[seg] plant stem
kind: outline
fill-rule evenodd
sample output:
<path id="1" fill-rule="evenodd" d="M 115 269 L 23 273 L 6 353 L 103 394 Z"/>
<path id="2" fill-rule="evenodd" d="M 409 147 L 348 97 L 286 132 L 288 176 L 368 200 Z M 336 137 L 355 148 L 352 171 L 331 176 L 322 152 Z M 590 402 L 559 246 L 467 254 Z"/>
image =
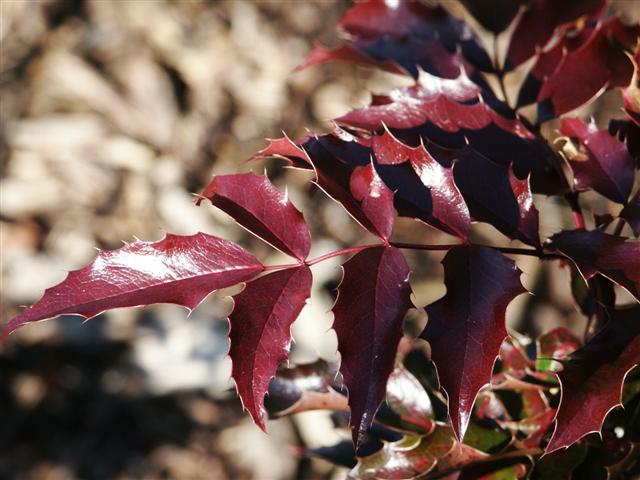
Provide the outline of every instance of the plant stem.
<path id="1" fill-rule="evenodd" d="M 624 227 L 625 221 L 623 218 L 618 218 L 618 221 L 615 228 L 613 232 L 613 235 L 619 236 L 621 233 Z"/>
<path id="2" fill-rule="evenodd" d="M 367 244 L 333 251 L 302 263 L 285 264 L 265 266 L 263 271 L 271 271 L 297 267 L 303 264 L 311 266 L 334 257 L 351 253 L 355 253 L 368 248 L 384 246 L 384 244 Z M 540 249 L 530 249 L 511 247 L 502 247 L 478 244 L 470 244 L 479 247 L 493 248 L 507 254 L 511 254 L 533 256 L 540 258 L 544 258 L 555 257 L 551 254 L 546 254 Z M 449 244 L 433 245 L 398 242 L 389 242 L 389 245 L 397 248 L 415 250 L 440 251 L 446 251 L 450 249 L 465 244 Z"/>

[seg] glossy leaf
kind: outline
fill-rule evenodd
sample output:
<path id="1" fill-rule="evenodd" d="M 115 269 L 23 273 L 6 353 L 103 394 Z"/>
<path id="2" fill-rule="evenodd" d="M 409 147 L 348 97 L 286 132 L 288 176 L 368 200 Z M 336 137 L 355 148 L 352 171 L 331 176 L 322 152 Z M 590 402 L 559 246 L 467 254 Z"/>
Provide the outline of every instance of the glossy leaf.
<path id="1" fill-rule="evenodd" d="M 431 213 L 425 221 L 448 232 L 453 233 L 464 239 L 468 237 L 470 222 L 469 211 L 460 192 L 454 182 L 452 169 L 444 167 L 433 158 L 423 145 L 415 148 L 408 147 L 398 140 L 386 130 L 381 136 L 375 136 L 372 143 L 375 156 L 378 163 L 384 165 L 397 165 L 408 161 L 422 183 L 428 190 L 427 194 L 431 204 Z M 410 196 L 406 194 L 404 189 L 398 188 L 400 198 L 405 199 Z M 410 203 L 427 202 L 425 198 Z"/>
<path id="2" fill-rule="evenodd" d="M 530 132 L 520 120 L 502 116 L 479 97 L 477 87 L 470 86 L 469 80 L 462 73 L 456 80 L 442 80 L 423 73 L 416 85 L 397 89 L 386 95 L 376 95 L 370 105 L 342 116 L 335 121 L 345 128 L 360 129 L 381 134 L 386 126 L 403 143 L 416 147 L 425 139 L 447 149 L 463 150 L 469 147 L 495 162 L 504 165 L 513 164 L 515 170 L 521 178 L 531 173 L 543 192 L 556 192 L 559 187 L 559 164 L 545 142 Z"/>
<path id="3" fill-rule="evenodd" d="M 338 348 L 341 358 L 340 370 L 349 393 L 349 404 L 351 408 L 350 423 L 354 444 L 359 445 L 385 395 L 387 379 L 393 370 L 396 349 L 402 334 L 402 320 L 411 306 L 409 278 L 409 268 L 401 251 L 393 247 L 383 246 L 366 248 L 355 255 L 343 265 L 343 277 L 338 290 L 338 295 L 333 311 L 335 317 L 334 326 L 338 340 Z"/>
<path id="4" fill-rule="evenodd" d="M 514 262 L 504 257 L 497 251 L 487 247 L 469 246 L 459 246 L 450 250 L 443 260 L 447 293 L 442 299 L 426 307 L 428 323 L 421 335 L 430 345 L 440 384 L 447 394 L 449 403 L 449 415 L 457 438 L 462 438 L 466 430 L 474 402 L 481 388 L 490 382 L 493 365 L 506 335 L 505 316 L 506 307 L 513 298 L 524 291 L 519 279 L 519 271 Z"/>
<path id="5" fill-rule="evenodd" d="M 633 49 L 640 30 L 639 26 L 626 26 L 616 17 L 598 26 L 587 42 L 575 51 L 566 54 L 545 82 L 538 96 L 538 121 L 545 121 L 579 107 L 590 100 L 603 88 L 620 87 L 628 85 L 633 73 L 633 66 L 626 54 L 624 48 Z"/>
<path id="6" fill-rule="evenodd" d="M 557 30 L 564 31 L 584 17 L 591 18 L 601 15 L 608 2 L 604 0 L 566 0 L 559 2 L 552 0 L 532 0 L 529 4 L 527 9 L 519 19 L 515 28 L 507 54 L 507 68 L 511 69 L 521 64 L 533 56 L 537 50 L 545 46 Z"/>
<path id="7" fill-rule="evenodd" d="M 22 325 L 66 314 L 75 314 L 89 319 L 106 310 L 123 307 L 139 306 L 157 303 L 174 303 L 193 310 L 211 291 L 231 286 L 250 279 L 263 270 L 262 264 L 252 255 L 232 242 L 202 233 L 191 236 L 179 236 L 168 234 L 162 240 L 155 242 L 137 241 L 115 251 L 100 251 L 95 261 L 79 270 L 70 272 L 64 281 L 54 287 L 47 289 L 41 299 L 5 325 L 4 337 Z"/>
<path id="8" fill-rule="evenodd" d="M 580 191 L 592 189 L 613 201 L 622 204 L 626 203 L 632 189 L 635 171 L 633 161 L 624 143 L 605 130 L 599 130 L 593 121 L 588 124 L 576 117 L 563 118 L 560 130 L 562 134 L 578 140 L 585 153 L 576 155 L 575 158 L 569 158 L 569 163 L 573 171 L 576 189 Z"/>
<path id="9" fill-rule="evenodd" d="M 455 78 L 463 65 L 467 71 L 473 70 L 471 65 L 484 70 L 492 70 L 491 61 L 473 33 L 464 22 L 451 16 L 446 10 L 439 6 L 432 6 L 408 0 L 402 0 L 392 3 L 381 0 L 373 0 L 354 5 L 343 17 L 338 25 L 349 34 L 350 48 L 340 47 L 332 52 L 322 47 L 316 47 L 305 62 L 305 66 L 336 60 L 356 61 L 369 66 L 381 66 L 387 70 L 400 69 L 416 77 L 418 73 L 418 67 L 435 75 L 446 78 Z M 389 67 L 390 63 L 396 67 Z"/>
<path id="10" fill-rule="evenodd" d="M 563 327 L 558 327 L 538 337 L 537 342 L 537 350 L 536 369 L 540 371 L 554 371 L 560 369 L 562 360 L 581 346 L 580 340 L 573 335 L 570 331 Z"/>
<path id="11" fill-rule="evenodd" d="M 487 453 L 499 451 L 507 445 L 511 440 L 511 434 L 505 430 L 497 428 L 487 428 L 471 421 L 464 436 L 463 443 L 479 451 Z"/>
<path id="12" fill-rule="evenodd" d="M 230 348 L 229 352 L 232 362 L 232 373 L 243 408 L 250 413 L 254 421 L 260 428 L 265 429 L 263 400 L 271 379 L 275 374 L 279 363 L 287 359 L 291 340 L 290 328 L 309 298 L 312 282 L 311 270 L 306 266 L 300 266 L 271 273 L 248 283 L 244 290 L 233 297 L 235 307 L 229 316 L 230 332 Z"/>
<path id="13" fill-rule="evenodd" d="M 405 367 L 400 364 L 395 369 L 390 376 L 387 383 L 386 401 L 390 408 L 399 415 L 403 421 L 419 427 L 425 432 L 431 432 L 435 426 L 434 414 L 430 398 L 427 393 L 419 382 Z"/>
<path id="14" fill-rule="evenodd" d="M 418 436 L 407 436 L 398 442 L 386 443 L 381 450 L 369 456 L 360 459 L 357 466 L 349 472 L 348 478 L 357 479 L 384 479 L 393 480 L 412 479 L 431 470 L 437 462 L 437 458 L 431 451 L 435 448 Z M 451 448 L 450 443 L 441 446 L 442 450 Z"/>
<path id="15" fill-rule="evenodd" d="M 569 446 L 590 432 L 599 432 L 607 413 L 620 403 L 623 381 L 627 372 L 640 362 L 640 305 L 632 308 L 610 311 L 610 320 L 597 335 L 592 338 L 586 345 L 572 354 L 563 364 L 563 369 L 558 375 L 561 383 L 562 395 L 556 419 L 556 428 L 545 452 L 550 453 Z"/>
<path id="16" fill-rule="evenodd" d="M 259 176 L 252 173 L 215 176 L 209 185 L 203 190 L 202 196 L 208 198 L 212 204 L 229 214 L 238 223 L 257 236 L 281 251 L 302 261 L 308 255 L 311 245 L 311 238 L 309 230 L 300 211 L 295 208 L 286 195 L 276 189 L 266 176 Z"/>
<path id="17" fill-rule="evenodd" d="M 599 230 L 570 230 L 556 234 L 547 241 L 546 248 L 551 251 L 557 251 L 563 254 L 574 262 L 587 281 L 598 272 L 623 287 L 640 302 L 640 242 L 634 241 L 628 241 L 624 238 L 604 233 Z"/>
<path id="18" fill-rule="evenodd" d="M 582 463 L 587 456 L 588 452 L 588 446 L 584 443 L 578 443 L 565 450 L 560 450 L 544 456 L 537 461 L 531 476 L 532 480 L 571 480 L 574 469 Z"/>
<path id="19" fill-rule="evenodd" d="M 360 202 L 360 206 L 365 216 L 371 221 L 376 231 L 384 241 L 388 241 L 391 235 L 393 227 L 393 192 L 383 183 L 371 162 L 365 166 L 359 166 L 355 167 L 350 179 L 349 186 L 352 194 L 355 199 Z"/>

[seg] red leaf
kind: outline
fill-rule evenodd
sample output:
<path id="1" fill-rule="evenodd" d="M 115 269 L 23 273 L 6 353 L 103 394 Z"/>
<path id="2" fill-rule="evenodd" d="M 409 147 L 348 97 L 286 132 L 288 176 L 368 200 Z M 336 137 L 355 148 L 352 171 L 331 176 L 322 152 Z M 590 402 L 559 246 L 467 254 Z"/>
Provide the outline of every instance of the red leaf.
<path id="1" fill-rule="evenodd" d="M 335 61 L 343 61 L 380 69 L 391 73 L 404 74 L 409 73 L 394 61 L 388 60 L 380 61 L 362 52 L 350 45 L 342 45 L 332 50 L 322 45 L 315 45 L 312 51 L 307 56 L 302 64 L 295 69 L 300 70 L 313 66 L 324 64 Z"/>
<path id="2" fill-rule="evenodd" d="M 625 204 L 632 190 L 635 171 L 633 161 L 624 143 L 613 136 L 606 130 L 599 130 L 593 121 L 587 124 L 577 117 L 563 119 L 560 130 L 562 134 L 579 140 L 586 151 L 587 156 L 578 155 L 573 159 L 568 160 L 574 174 L 574 179 L 577 190 L 582 191 L 592 189 L 615 202 Z"/>
<path id="3" fill-rule="evenodd" d="M 431 210 L 432 222 L 437 228 L 442 228 L 448 232 L 453 233 L 466 240 L 468 236 L 470 222 L 469 211 L 460 192 L 454 182 L 452 169 L 444 167 L 433 158 L 423 145 L 416 148 L 408 147 L 399 141 L 389 132 L 385 131 L 382 136 L 374 136 L 373 141 L 373 150 L 378 163 L 385 165 L 393 165 L 408 161 L 422 182 L 429 190 L 432 206 Z"/>
<path id="4" fill-rule="evenodd" d="M 529 59 L 535 54 L 537 49 L 544 47 L 557 30 L 565 31 L 578 22 L 579 18 L 586 17 L 591 18 L 600 16 L 604 11 L 608 0 L 564 0 L 560 2 L 553 0 L 534 0 L 518 21 L 507 53 L 507 68 L 512 69 Z"/>
<path id="5" fill-rule="evenodd" d="M 419 74 L 417 66 L 440 77 L 455 78 L 463 66 L 470 72 L 474 69 L 469 62 L 481 69 L 491 70 L 492 66 L 491 61 L 473 33 L 464 22 L 450 15 L 441 6 L 431 6 L 407 0 L 398 0 L 394 5 L 382 0 L 369 0 L 355 5 L 346 13 L 339 25 L 348 33 L 352 48 L 341 47 L 333 51 L 316 48 L 305 62 L 305 66 L 333 60 L 349 60 L 371 66 L 380 66 L 391 71 L 403 70 L 415 77 Z"/>
<path id="6" fill-rule="evenodd" d="M 506 118 L 489 107 L 478 95 L 478 91 L 464 74 L 453 80 L 445 80 L 423 73 L 415 85 L 394 90 L 388 95 L 376 95 L 371 105 L 351 112 L 337 119 L 338 123 L 346 128 L 359 129 L 372 133 L 381 133 L 386 126 L 398 139 L 411 146 L 419 146 L 424 139 L 449 149 L 464 149 L 468 145 L 493 161 L 504 165 L 513 164 L 519 177 L 532 173 L 543 191 L 556 191 L 560 184 L 557 161 L 547 145 L 526 128 L 520 120 Z"/>
<path id="7" fill-rule="evenodd" d="M 459 246 L 450 250 L 443 260 L 447 293 L 442 299 L 426 307 L 428 323 L 421 335 L 430 345 L 440 384 L 446 392 L 449 400 L 449 413 L 454 431 L 458 439 L 463 438 L 468 424 L 474 402 L 481 388 L 490 382 L 493 365 L 507 334 L 505 326 L 505 309 L 513 298 L 524 291 L 519 279 L 520 272 L 513 261 L 504 257 L 496 250 L 487 247 L 469 246 Z"/>
<path id="8" fill-rule="evenodd" d="M 383 240 L 388 241 L 391 235 L 393 227 L 393 194 L 382 181 L 371 163 L 364 166 L 355 167 L 351 176 L 349 185 L 352 195 L 357 201 L 361 202 L 360 207 L 365 215 L 371 222 Z"/>
<path id="9" fill-rule="evenodd" d="M 640 242 L 625 241 L 625 238 L 607 234 L 597 230 L 588 231 L 582 230 L 570 230 L 556 234 L 547 241 L 546 245 L 550 251 L 559 251 L 574 262 L 587 281 L 598 272 L 623 287 L 640 302 Z"/>
<path id="10" fill-rule="evenodd" d="M 312 277 L 310 269 L 306 266 L 301 266 L 271 273 L 248 283 L 245 289 L 233 297 L 234 309 L 229 316 L 230 332 L 230 347 L 229 354 L 232 360 L 232 375 L 244 408 L 249 412 L 255 422 L 261 429 L 265 430 L 263 399 L 268 388 L 270 379 L 274 377 L 279 363 L 288 358 L 291 335 L 290 330 L 291 324 L 295 321 L 310 295 Z"/>
<path id="11" fill-rule="evenodd" d="M 63 282 L 47 290 L 41 299 L 8 323 L 4 330 L 4 337 L 22 325 L 66 314 L 76 314 L 89 319 L 108 309 L 146 305 L 154 303 L 173 303 L 193 309 L 212 291 L 230 286 L 252 278 L 264 268 L 258 260 L 239 246 L 229 241 L 201 233 L 190 236 L 179 236 L 168 234 L 162 240 L 153 243 L 138 241 L 115 251 L 100 251 L 96 260 L 91 264 L 79 270 L 70 272 Z"/>
<path id="12" fill-rule="evenodd" d="M 203 192 L 202 196 L 210 199 L 211 203 L 233 217 L 235 221 L 257 236 L 281 251 L 302 261 L 308 255 L 311 244 L 311 236 L 301 212 L 295 208 L 286 195 L 277 190 L 266 176 L 258 176 L 251 173 L 215 176 Z"/>
<path id="13" fill-rule="evenodd" d="M 540 90 L 547 79 L 555 70 L 557 66 L 568 52 L 572 52 L 582 46 L 592 35 L 594 31 L 594 26 L 586 26 L 577 33 L 572 31 L 571 34 L 565 34 L 554 46 L 547 50 L 538 53 L 536 61 L 521 86 L 518 96 L 517 107 L 521 107 L 536 102 Z"/>
<path id="14" fill-rule="evenodd" d="M 402 320 L 411 306 L 409 278 L 410 270 L 402 253 L 394 247 L 380 246 L 365 249 L 355 255 L 343 265 L 343 277 L 338 290 L 338 296 L 333 309 L 335 318 L 334 325 L 338 340 L 338 350 L 341 356 L 341 372 L 349 392 L 349 403 L 351 410 L 350 422 L 354 444 L 359 445 L 372 422 L 378 408 L 385 397 L 387 379 L 393 370 L 396 349 L 402 334 Z"/>
<path id="15" fill-rule="evenodd" d="M 556 370 L 556 364 L 559 368 L 563 359 L 581 347 L 581 342 L 570 331 L 563 327 L 558 327 L 538 337 L 537 342 L 537 358 L 536 363 L 538 371 L 543 371 Z"/>
<path id="16" fill-rule="evenodd" d="M 590 432 L 599 432 L 607 413 L 621 402 L 621 394 L 624 378 L 627 372 L 640 362 L 640 305 L 628 309 L 611 311 L 611 318 L 601 331 L 582 348 L 573 353 L 567 361 L 563 362 L 563 370 L 558 374 L 562 390 L 561 399 L 556 419 L 557 424 L 552 437 L 546 449 L 546 454 L 569 446 Z"/>
<path id="17" fill-rule="evenodd" d="M 570 111 L 586 103 L 603 88 L 619 87 L 628 85 L 633 73 L 633 66 L 622 47 L 633 48 L 640 31 L 640 26 L 625 26 L 618 18 L 613 18 L 605 24 L 598 26 L 588 41 L 577 50 L 567 53 L 544 84 L 538 96 L 538 121 L 544 121 Z"/>

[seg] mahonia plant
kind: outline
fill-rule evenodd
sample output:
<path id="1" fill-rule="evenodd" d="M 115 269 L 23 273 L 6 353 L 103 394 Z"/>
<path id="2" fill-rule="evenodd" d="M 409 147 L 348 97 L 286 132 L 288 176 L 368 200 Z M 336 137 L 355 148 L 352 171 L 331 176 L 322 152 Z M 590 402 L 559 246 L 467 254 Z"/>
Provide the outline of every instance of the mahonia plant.
<path id="1" fill-rule="evenodd" d="M 242 405 L 262 430 L 266 419 L 315 408 L 333 408 L 335 421 L 350 427 L 353 441 L 301 453 L 321 456 L 350 467 L 352 478 L 587 478 L 631 477 L 638 473 L 640 428 L 640 334 L 640 242 L 621 236 L 626 224 L 636 237 L 640 234 L 640 195 L 633 185 L 640 162 L 639 25 L 628 25 L 609 12 L 608 0 L 468 0 L 459 1 L 495 46 L 491 56 L 470 26 L 442 6 L 407 0 L 368 0 L 354 5 L 339 22 L 345 41 L 338 48 L 315 47 L 302 67 L 334 61 L 347 61 L 414 78 L 413 85 L 372 96 L 371 104 L 336 119 L 334 131 L 293 141 L 286 137 L 272 141 L 252 158 L 276 157 L 294 168 L 313 171 L 314 183 L 379 240 L 376 244 L 354 246 L 309 259 L 312 238 L 302 213 L 265 176 L 248 173 L 215 176 L 196 202 L 209 201 L 250 232 L 294 259 L 292 264 L 267 266 L 233 242 L 202 233 L 191 236 L 170 235 L 154 243 L 137 241 L 116 251 L 100 252 L 94 263 L 74 272 L 6 325 L 3 337 L 29 323 L 72 313 L 88 319 L 113 308 L 172 302 L 193 310 L 210 292 L 246 281 L 229 316 L 232 373 Z M 510 301 L 525 292 L 513 256 L 524 255 L 570 267 L 576 306 L 589 321 L 584 340 L 577 337 L 564 325 L 530 340 L 506 330 L 505 313 Z M 290 327 L 310 297 L 313 265 L 339 255 L 347 255 L 333 311 L 341 363 L 285 366 L 291 342 Z M 428 320 L 416 343 L 428 342 L 428 353 L 408 347 L 402 321 L 412 307 L 409 265 L 402 250 L 443 251 L 445 296 L 425 308 Z M 531 192 L 560 198 L 571 210 L 576 227 L 541 240 L 539 215 Z M 454 244 L 403 243 L 393 240 L 395 212 L 460 239 Z M 611 89 L 620 97 L 625 111 L 606 128 L 567 114 Z M 485 222 L 522 246 L 490 246 L 470 241 L 473 222 Z M 591 190 L 620 206 L 618 217 L 584 214 L 579 199 Z M 526 69 L 514 104 L 507 96 L 505 75 Z M 498 55 L 498 40 L 511 31 L 505 55 Z M 559 118 L 556 129 L 541 129 L 545 122 Z M 535 104 L 536 115 L 524 116 L 521 109 Z M 628 292 L 616 299 L 615 284 Z M 624 402 L 626 413 L 613 408 Z"/>

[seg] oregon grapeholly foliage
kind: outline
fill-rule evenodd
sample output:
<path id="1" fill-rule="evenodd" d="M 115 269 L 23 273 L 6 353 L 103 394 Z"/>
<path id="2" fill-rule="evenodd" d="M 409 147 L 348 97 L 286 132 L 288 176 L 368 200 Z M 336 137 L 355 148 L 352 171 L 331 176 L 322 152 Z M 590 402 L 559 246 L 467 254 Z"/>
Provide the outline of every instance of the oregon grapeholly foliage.
<path id="1" fill-rule="evenodd" d="M 24 325 L 70 313 L 90 319 L 108 309 L 170 302 L 193 310 L 212 291 L 244 282 L 245 288 L 233 297 L 234 309 L 229 315 L 232 373 L 243 407 L 262 430 L 266 420 L 312 408 L 336 409 L 338 422 L 347 417 L 352 441 L 303 452 L 347 465 L 353 478 L 584 478 L 584 471 L 602 478 L 630 478 L 640 474 L 640 304 L 640 241 L 621 234 L 640 235 L 640 76 L 639 26 L 626 24 L 605 0 L 463 0 L 439 4 L 405 0 L 369 0 L 355 4 L 338 23 L 344 42 L 334 49 L 317 45 L 300 68 L 336 61 L 350 62 L 406 76 L 413 84 L 373 96 L 370 104 L 336 119 L 333 131 L 296 140 L 273 139 L 251 159 L 269 158 L 312 173 L 314 185 L 342 206 L 358 225 L 378 238 L 377 243 L 352 246 L 309 259 L 312 237 L 302 212 L 264 174 L 242 173 L 215 176 L 198 197 L 197 205 L 210 203 L 268 244 L 291 257 L 291 264 L 268 266 L 238 244 L 204 233 L 188 236 L 167 235 L 161 241 L 131 243 L 118 250 L 100 252 L 94 262 L 70 275 L 5 325 L 3 338 Z M 568 269 L 576 308 L 588 319 L 583 339 L 562 325 L 535 338 L 507 330 L 504 320 L 509 303 L 526 292 L 514 259 L 521 255 Z M 340 363 L 287 366 L 292 324 L 311 297 L 314 265 L 336 255 L 345 257 L 333 312 Z M 446 295 L 428 306 L 413 305 L 408 250 L 442 251 Z M 574 226 L 542 239 L 534 194 L 552 197 L 571 210 Z M 411 218 L 458 240 L 444 245 L 394 241 L 395 216 Z M 603 126 L 570 113 L 607 92 L 621 103 L 620 115 Z M 411 342 L 428 348 L 408 349 L 402 323 L 410 309 L 426 310 L 426 328 Z M 487 223 L 512 242 L 502 246 L 475 243 L 474 224 Z M 619 206 L 617 218 L 584 206 L 596 194 Z M 504 77 L 521 73 L 517 94 L 509 97 Z M 474 20 L 467 23 L 450 11 L 452 5 Z"/>

